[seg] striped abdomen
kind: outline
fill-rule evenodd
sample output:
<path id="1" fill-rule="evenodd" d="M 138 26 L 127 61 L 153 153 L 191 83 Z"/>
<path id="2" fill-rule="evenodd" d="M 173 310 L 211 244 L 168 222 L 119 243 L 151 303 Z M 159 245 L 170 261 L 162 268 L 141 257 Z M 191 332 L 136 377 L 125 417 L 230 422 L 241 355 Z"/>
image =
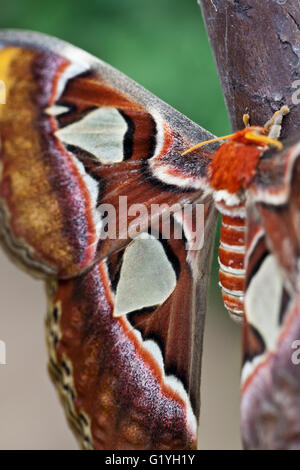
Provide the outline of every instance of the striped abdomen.
<path id="1" fill-rule="evenodd" d="M 220 242 L 219 251 L 219 279 L 222 290 L 222 295 L 225 307 L 227 308 L 231 317 L 235 320 L 239 321 L 242 319 L 244 311 L 244 296 L 245 274 L 244 264 L 245 246 L 245 228 L 244 207 L 240 206 L 238 210 L 234 207 L 230 208 L 226 207 L 226 214 L 223 207 L 218 203 L 218 208 L 222 214 L 222 221 Z"/>

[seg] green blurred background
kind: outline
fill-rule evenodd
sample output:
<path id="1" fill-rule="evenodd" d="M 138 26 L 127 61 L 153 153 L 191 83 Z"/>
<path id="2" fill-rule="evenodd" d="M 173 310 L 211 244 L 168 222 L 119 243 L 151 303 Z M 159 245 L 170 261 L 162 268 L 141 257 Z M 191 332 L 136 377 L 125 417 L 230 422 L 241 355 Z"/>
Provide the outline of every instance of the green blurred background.
<path id="1" fill-rule="evenodd" d="M 0 28 L 20 28 L 43 32 L 63 39 L 84 49 L 119 69 L 196 122 L 216 135 L 228 134 L 230 127 L 214 62 L 209 45 L 199 6 L 195 0 L 82 0 L 1 0 Z M 2 423 L 11 424 L 0 429 L 0 448 L 77 448 L 73 438 L 66 428 L 63 416 L 53 390 L 46 377 L 45 370 L 46 357 L 42 337 L 42 313 L 45 309 L 44 293 L 41 284 L 30 279 L 18 271 L 1 254 L 0 273 L 2 283 L 0 307 L 2 312 L 0 323 L 0 338 L 6 341 L 8 350 L 8 365 L 1 369 L 0 414 Z M 228 318 L 221 301 L 220 291 L 217 285 L 217 256 L 215 252 L 206 331 L 203 367 L 201 448 L 239 448 L 239 403 L 240 331 Z M 18 299 L 13 294 L 18 291 L 23 292 Z M 20 388 L 20 376 L 26 381 Z M 26 365 L 26 374 L 23 367 L 26 361 L 31 362 Z M 20 308 L 23 314 L 20 322 Z"/>
<path id="2" fill-rule="evenodd" d="M 197 0 L 161 0 L 157 1 L 143 0 L 20 0 L 1 0 L 1 10 L 0 27 L 29 29 L 46 33 L 61 38 L 86 50 L 119 69 L 199 124 L 216 134 L 226 134 L 229 130 L 229 124 L 220 87 Z"/>

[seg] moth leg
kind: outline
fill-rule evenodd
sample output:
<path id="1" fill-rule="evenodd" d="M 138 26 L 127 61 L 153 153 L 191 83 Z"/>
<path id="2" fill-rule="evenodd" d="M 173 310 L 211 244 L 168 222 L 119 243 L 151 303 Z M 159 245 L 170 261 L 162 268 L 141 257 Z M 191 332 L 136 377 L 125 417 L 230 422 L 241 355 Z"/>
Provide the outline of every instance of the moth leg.
<path id="1" fill-rule="evenodd" d="M 274 139 L 278 139 L 280 135 L 282 124 L 283 117 L 289 113 L 290 112 L 289 107 L 285 105 L 281 107 L 281 109 L 277 111 L 273 114 L 272 118 L 267 121 L 264 126 L 265 128 L 268 132 L 268 137 Z"/>
<path id="2" fill-rule="evenodd" d="M 247 114 L 243 114 L 243 121 L 245 128 L 250 127 L 250 115 L 246 113 Z"/>

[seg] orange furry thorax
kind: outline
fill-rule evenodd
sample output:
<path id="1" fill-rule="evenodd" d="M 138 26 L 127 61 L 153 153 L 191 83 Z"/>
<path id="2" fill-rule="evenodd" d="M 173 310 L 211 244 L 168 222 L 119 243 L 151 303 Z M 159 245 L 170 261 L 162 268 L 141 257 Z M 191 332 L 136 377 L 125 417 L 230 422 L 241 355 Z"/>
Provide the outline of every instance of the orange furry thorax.
<path id="1" fill-rule="evenodd" d="M 213 159 L 208 168 L 208 176 L 212 187 L 217 190 L 226 190 L 231 193 L 235 193 L 242 189 L 246 189 L 255 175 L 256 168 L 261 154 L 265 151 L 266 145 L 253 141 L 248 140 L 244 135 L 251 130 L 259 130 L 261 133 L 263 128 L 253 127 L 236 132 L 233 136 L 220 146 L 214 155 Z"/>

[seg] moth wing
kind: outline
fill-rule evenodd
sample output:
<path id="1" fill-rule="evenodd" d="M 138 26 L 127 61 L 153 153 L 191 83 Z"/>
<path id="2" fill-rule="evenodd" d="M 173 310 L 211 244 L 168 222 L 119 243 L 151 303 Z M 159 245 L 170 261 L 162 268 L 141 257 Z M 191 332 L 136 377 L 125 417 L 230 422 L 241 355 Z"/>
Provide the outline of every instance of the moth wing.
<path id="1" fill-rule="evenodd" d="M 247 212 L 246 282 L 244 337 L 244 363 L 242 377 L 242 430 L 245 447 L 253 449 L 291 449 L 299 448 L 300 379 L 297 348 L 300 332 L 299 265 L 300 244 L 299 193 L 300 146 L 299 137 L 290 142 L 285 143 L 283 152 L 276 153 L 269 151 L 260 161 L 257 174 L 250 189 Z"/>
<path id="2" fill-rule="evenodd" d="M 71 280 L 60 280 L 57 284 L 48 284 L 49 308 L 47 323 L 50 369 L 60 391 L 67 414 L 84 448 L 109 449 L 194 449 L 197 444 L 197 426 L 200 409 L 200 375 L 203 333 L 207 294 L 208 272 L 215 221 L 215 213 L 210 201 L 206 201 L 203 224 L 197 228 L 204 244 L 194 245 L 195 234 L 190 231 L 195 219 L 195 206 L 191 218 L 182 213 L 172 216 L 171 235 L 168 240 L 147 233 L 131 242 L 125 249 L 100 262 L 85 274 Z M 183 225 L 185 233 L 185 239 L 175 237 L 176 230 Z"/>
<path id="3" fill-rule="evenodd" d="M 199 412 L 200 365 L 208 270 L 215 218 L 215 212 L 206 179 L 206 170 L 214 148 L 192 152 L 186 157 L 181 156 L 183 150 L 212 136 L 116 70 L 75 47 L 45 35 L 15 31 L 2 31 L 0 35 L 0 79 L 6 83 L 7 103 L 0 110 L 2 180 L 0 188 L 2 237 L 11 254 L 33 272 L 60 280 L 48 282 L 50 308 L 47 323 L 51 370 L 58 383 L 68 415 L 86 448 L 194 448 L 196 444 L 196 423 Z M 205 204 L 205 246 L 200 250 L 185 249 L 184 241 L 171 236 L 164 242 L 151 237 L 147 263 L 142 263 L 146 254 L 137 249 L 140 238 L 132 241 L 125 229 L 113 240 L 102 240 L 100 234 L 104 224 L 99 205 L 108 204 L 117 209 L 120 196 L 127 196 L 128 205 L 139 203 L 145 206 L 166 203 L 153 214 L 148 212 L 140 218 L 140 231 L 147 232 L 154 226 L 159 230 L 165 216 L 170 216 L 175 225 L 186 225 L 179 211 L 184 205 L 198 201 Z M 128 271 L 139 268 L 139 276 L 122 276 L 122 265 Z M 149 280 L 144 297 L 137 288 L 143 279 Z M 115 220 L 131 222 L 130 217 L 117 212 Z M 140 258 L 140 264 L 130 262 L 130 258 Z M 134 294 L 128 299 L 129 282 Z M 187 224 L 185 230 L 188 243 L 190 230 Z M 155 271 L 151 268 L 157 261 L 159 269 Z"/>
<path id="4" fill-rule="evenodd" d="M 0 36 L 0 78 L 6 85 L 6 105 L 1 107 L 0 122 L 2 176 L 0 189 L 1 203 L 1 225 L 6 248 L 32 272 L 46 276 L 69 277 L 83 272 L 97 261 L 128 243 L 128 226 L 137 224 L 134 209 L 131 215 L 120 207 L 120 198 L 137 211 L 141 203 L 146 211 L 139 217 L 139 225 L 142 231 L 162 215 L 178 210 L 178 206 L 207 196 L 206 168 L 211 159 L 212 148 L 196 151 L 182 158 L 181 153 L 193 144 L 211 137 L 209 133 L 164 103 L 118 71 L 87 53 L 62 41 L 42 34 L 18 31 L 1 31 Z M 105 216 L 108 207 L 115 213 L 108 218 L 117 220 L 117 236 L 105 238 L 103 234 L 107 228 Z M 153 214 L 150 209 L 155 203 L 159 206 Z"/>

